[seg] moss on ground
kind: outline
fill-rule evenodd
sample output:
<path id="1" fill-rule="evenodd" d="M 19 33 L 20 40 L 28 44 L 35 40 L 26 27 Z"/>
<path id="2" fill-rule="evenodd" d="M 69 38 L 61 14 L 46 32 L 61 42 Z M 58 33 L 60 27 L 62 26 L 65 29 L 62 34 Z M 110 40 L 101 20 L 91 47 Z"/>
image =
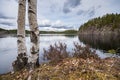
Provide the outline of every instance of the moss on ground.
<path id="1" fill-rule="evenodd" d="M 32 73 L 32 80 L 37 80 L 39 77 L 39 80 L 120 80 L 120 59 L 114 58 L 110 58 L 102 59 L 98 60 L 90 58 L 85 59 L 79 58 L 67 58 L 65 59 L 59 63 L 55 65 L 52 65 L 48 63 L 49 64 L 42 64 L 39 68 L 35 69 Z M 28 72 L 26 69 L 18 72 L 13 73 L 15 74 L 8 74 L 0 76 L 0 80 L 26 80 L 28 77 Z"/>

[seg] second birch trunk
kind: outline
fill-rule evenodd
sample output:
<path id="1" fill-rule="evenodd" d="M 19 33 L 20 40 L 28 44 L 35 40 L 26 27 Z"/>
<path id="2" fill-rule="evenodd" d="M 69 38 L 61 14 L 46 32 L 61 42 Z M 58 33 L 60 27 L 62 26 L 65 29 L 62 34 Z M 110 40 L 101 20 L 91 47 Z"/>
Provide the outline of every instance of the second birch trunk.
<path id="1" fill-rule="evenodd" d="M 30 35 L 31 43 L 32 43 L 30 51 L 32 56 L 31 61 L 31 62 L 33 65 L 32 66 L 33 68 L 37 66 L 38 64 L 39 66 L 39 31 L 37 21 L 37 0 L 28 0 L 28 15 L 30 30 Z"/>

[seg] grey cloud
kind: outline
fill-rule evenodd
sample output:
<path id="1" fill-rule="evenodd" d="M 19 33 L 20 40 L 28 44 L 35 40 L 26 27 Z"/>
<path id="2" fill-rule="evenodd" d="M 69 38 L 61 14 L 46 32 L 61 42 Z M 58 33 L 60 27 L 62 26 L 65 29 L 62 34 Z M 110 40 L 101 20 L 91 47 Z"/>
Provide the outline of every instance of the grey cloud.
<path id="1" fill-rule="evenodd" d="M 66 13 L 67 13 L 71 12 L 71 8 L 74 8 L 80 5 L 81 4 L 81 0 L 67 0 L 64 4 L 63 8 L 63 12 Z"/>
<path id="2" fill-rule="evenodd" d="M 46 27 L 50 28 L 48 27 L 59 29 L 73 29 L 73 26 L 60 25 L 53 25 L 49 24 L 41 25 L 40 23 L 39 27 Z"/>
<path id="3" fill-rule="evenodd" d="M 58 25 L 39 25 L 39 27 L 47 27 L 49 30 L 50 27 L 56 29 L 73 29 L 73 27 L 72 26 L 60 25 L 62 26 Z"/>
<path id="4" fill-rule="evenodd" d="M 63 5 L 67 7 L 72 7 L 73 8 L 78 6 L 79 4 L 80 6 L 80 1 L 82 0 L 67 0 L 67 2 Z"/>
<path id="5" fill-rule="evenodd" d="M 75 27 L 71 26 L 67 26 L 63 29 L 73 29 Z"/>
<path id="6" fill-rule="evenodd" d="M 52 25 L 48 24 L 44 24 L 46 25 L 37 25 L 40 27 L 50 27 Z"/>
<path id="7" fill-rule="evenodd" d="M 11 26 L 15 26 L 15 24 L 7 22 L 0 22 L 0 24 L 5 25 Z"/>
<path id="8" fill-rule="evenodd" d="M 92 11 L 89 11 L 88 15 L 89 13 L 89 17 L 91 17 L 95 15 L 95 10 L 90 10 Z"/>
<path id="9" fill-rule="evenodd" d="M 79 10 L 77 13 L 77 15 L 81 15 L 85 13 L 85 11 L 83 10 Z"/>
<path id="10" fill-rule="evenodd" d="M 17 2 L 18 2 L 18 0 L 14 0 Z"/>
<path id="11" fill-rule="evenodd" d="M 56 10 L 56 5 L 54 4 L 50 6 L 50 8 L 51 12 L 55 12 Z"/>
<path id="12" fill-rule="evenodd" d="M 10 2 L 12 0 L 5 0 Z M 17 2 L 19 1 L 17 0 L 13 0 Z"/>
<path id="13" fill-rule="evenodd" d="M 89 17 L 91 17 L 95 15 L 95 10 L 96 10 L 94 6 L 90 8 L 86 11 L 86 12 Z"/>
<path id="14" fill-rule="evenodd" d="M 72 11 L 68 8 L 64 8 L 63 11 L 64 13 L 68 13 Z"/>
<path id="15" fill-rule="evenodd" d="M 64 26 L 52 26 L 52 28 L 63 29 L 73 29 L 73 27 L 72 26 L 68 26 L 62 25 Z"/>
<path id="16" fill-rule="evenodd" d="M 4 15 L 0 13 L 0 18 L 3 19 L 16 19 L 13 17 L 9 17 Z"/>
<path id="17" fill-rule="evenodd" d="M 102 7 L 103 6 L 99 5 L 98 4 L 97 9 Z"/>
<path id="18" fill-rule="evenodd" d="M 77 15 L 89 15 L 87 16 L 91 17 L 95 15 L 95 12 L 98 7 L 97 8 L 93 7 L 92 7 L 87 10 L 79 10 L 77 13 Z"/>
<path id="19" fill-rule="evenodd" d="M 13 17 L 9 17 L 4 15 L 0 13 L 0 24 L 3 25 L 11 26 L 15 26 L 14 20 L 16 19 Z"/>
<path id="20" fill-rule="evenodd" d="M 65 28 L 65 26 L 52 26 L 52 28 L 56 28 L 60 29 L 61 28 Z"/>
<path id="21" fill-rule="evenodd" d="M 51 27 L 51 25 L 49 24 L 43 24 L 45 25 L 41 24 L 38 24 L 38 27 Z M 29 24 L 26 24 L 26 26 L 29 26 Z"/>

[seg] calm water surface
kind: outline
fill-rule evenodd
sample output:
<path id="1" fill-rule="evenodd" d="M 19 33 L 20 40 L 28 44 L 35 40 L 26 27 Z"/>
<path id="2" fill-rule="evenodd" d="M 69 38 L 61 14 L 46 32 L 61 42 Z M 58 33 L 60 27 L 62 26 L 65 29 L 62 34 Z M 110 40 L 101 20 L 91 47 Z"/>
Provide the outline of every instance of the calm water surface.
<path id="1" fill-rule="evenodd" d="M 0 38 L 0 74 L 3 74 L 11 71 L 12 69 L 12 62 L 16 59 L 17 53 L 17 39 L 18 38 L 14 37 L 9 36 L 9 37 Z M 60 35 L 41 35 L 40 38 L 40 51 L 39 55 L 40 59 L 39 58 L 40 63 L 44 62 L 43 59 L 43 48 L 48 49 L 49 45 L 60 42 L 68 44 L 67 45 L 68 51 L 72 51 L 73 47 L 74 47 L 73 43 L 76 42 L 80 43 L 83 47 L 84 45 L 84 43 L 83 42 L 79 40 L 78 36 L 72 36 L 68 35 L 70 36 Z M 101 50 L 97 49 L 96 50 L 97 54 L 102 58 L 104 58 L 112 55 L 109 54 L 104 54 Z M 26 41 L 27 51 L 28 55 L 30 52 L 29 53 L 30 47 L 30 38 L 28 37 L 26 37 Z M 94 49 L 93 47 L 92 49 Z"/>

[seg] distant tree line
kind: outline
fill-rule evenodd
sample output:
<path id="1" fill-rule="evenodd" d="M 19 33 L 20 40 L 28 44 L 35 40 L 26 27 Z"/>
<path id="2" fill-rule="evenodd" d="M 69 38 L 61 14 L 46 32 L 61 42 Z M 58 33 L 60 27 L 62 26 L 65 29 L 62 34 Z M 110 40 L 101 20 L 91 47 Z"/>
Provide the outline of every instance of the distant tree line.
<path id="1" fill-rule="evenodd" d="M 86 23 L 80 26 L 79 30 L 84 30 L 88 28 L 89 27 L 95 27 L 99 29 L 100 28 L 105 27 L 109 27 L 113 30 L 119 28 L 120 28 L 120 14 L 116 14 L 118 13 L 114 14 L 113 13 L 111 14 L 107 14 L 101 17 L 98 17 L 90 20 Z"/>
<path id="2" fill-rule="evenodd" d="M 77 34 L 78 31 L 76 30 L 67 30 L 63 31 L 40 31 L 40 34 Z M 5 31 L 7 35 L 8 34 L 17 34 L 17 30 L 15 29 L 11 30 L 7 30 L 0 28 L 0 31 Z M 25 30 L 26 34 L 30 34 L 30 31 L 29 30 Z"/>

